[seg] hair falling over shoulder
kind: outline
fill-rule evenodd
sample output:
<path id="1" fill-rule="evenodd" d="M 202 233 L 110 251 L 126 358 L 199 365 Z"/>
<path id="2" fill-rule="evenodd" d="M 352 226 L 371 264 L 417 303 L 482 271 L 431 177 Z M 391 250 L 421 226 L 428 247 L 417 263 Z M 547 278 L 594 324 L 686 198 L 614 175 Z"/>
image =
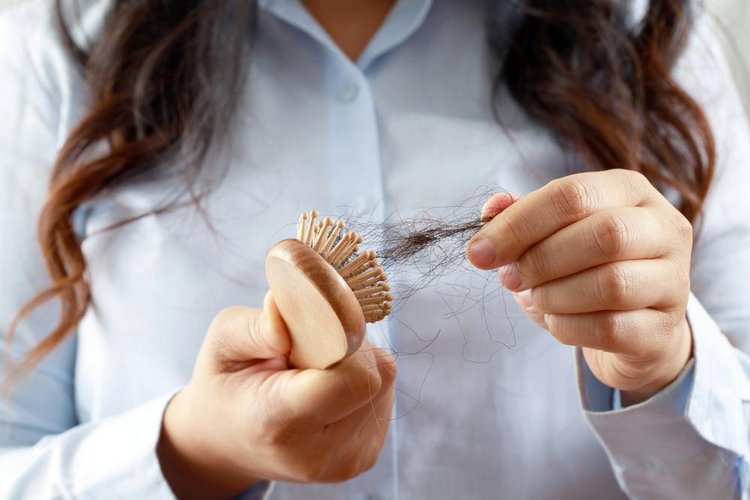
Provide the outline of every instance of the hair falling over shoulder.
<path id="1" fill-rule="evenodd" d="M 227 126 L 244 84 L 244 60 L 251 56 L 251 40 L 256 14 L 255 3 L 236 0 L 114 0 L 101 34 L 86 50 L 76 45 L 70 33 L 72 0 L 56 0 L 61 39 L 83 70 L 93 99 L 84 117 L 68 137 L 52 168 L 48 194 L 38 221 L 38 237 L 52 285 L 31 299 L 20 311 L 7 333 L 9 342 L 20 321 L 42 303 L 57 299 L 62 306 L 56 327 L 15 367 L 14 378 L 28 371 L 73 332 L 91 304 L 86 261 L 73 226 L 73 213 L 84 203 L 167 163 L 174 166 L 169 174 L 191 194 L 205 165 L 202 161 L 211 145 L 228 133 Z M 711 130 L 701 107 L 674 80 L 671 72 L 687 41 L 694 15 L 693 0 L 651 0 L 644 18 L 634 26 L 630 19 L 626 0 L 494 0 L 505 12 L 514 11 L 514 29 L 489 22 L 488 43 L 504 62 L 496 81 L 498 90 L 503 86 L 533 120 L 550 130 L 597 169 L 624 168 L 641 171 L 659 188 L 669 188 L 679 195 L 679 208 L 688 219 L 697 224 L 714 170 L 715 154 Z"/>

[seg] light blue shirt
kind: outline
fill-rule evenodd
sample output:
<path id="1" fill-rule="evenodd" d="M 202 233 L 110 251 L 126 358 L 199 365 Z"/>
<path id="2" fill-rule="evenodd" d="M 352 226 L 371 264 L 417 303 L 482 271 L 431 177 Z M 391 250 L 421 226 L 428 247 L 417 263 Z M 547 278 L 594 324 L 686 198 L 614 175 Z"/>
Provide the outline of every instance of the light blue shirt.
<path id="1" fill-rule="evenodd" d="M 171 396 L 190 379 L 193 363 L 210 320 L 221 308 L 236 304 L 259 306 L 266 289 L 262 261 L 271 244 L 291 235 L 299 212 L 314 207 L 326 214 L 382 221 L 417 215 L 425 208 L 449 217 L 451 207 L 494 188 L 524 194 L 581 166 L 546 130 L 530 122 L 502 90 L 497 105 L 504 129 L 493 120 L 490 96 L 496 64 L 486 48 L 484 0 L 400 0 L 356 64 L 349 61 L 296 0 L 263 0 L 246 91 L 233 123 L 234 139 L 207 160 L 228 166 L 228 174 L 205 203 L 212 229 L 193 208 L 143 218 L 115 231 L 97 232 L 111 223 L 152 209 L 171 194 L 160 182 L 127 185 L 77 211 L 95 302 L 72 338 L 54 352 L 0 404 L 0 498 L 171 498 L 155 453 L 164 407 Z M 393 351 L 400 365 L 394 419 L 377 466 L 349 483 L 327 485 L 263 484 L 246 496 L 311 499 L 399 499 L 446 498 L 569 499 L 658 498 L 703 499 L 747 498 L 750 382 L 750 279 L 750 129 L 712 31 L 702 17 L 677 71 L 679 79 L 705 105 L 718 139 L 719 171 L 707 203 L 704 227 L 695 249 L 688 314 L 694 338 L 694 358 L 676 382 L 646 402 L 622 410 L 613 390 L 599 383 L 573 349 L 561 345 L 524 316 L 493 275 L 460 264 L 401 303 L 389 319 L 368 329 L 371 340 Z M 87 89 L 54 34 L 51 0 L 35 0 L 0 17 L 0 314 L 2 329 L 22 304 L 47 283 L 33 229 L 55 153 L 87 107 Z M 16 359 L 49 332 L 58 311 L 50 304 L 22 324 L 10 350 Z M 97 31 L 102 2 L 84 10 L 84 33 Z M 417 267 L 396 270 L 391 279 L 407 287 L 421 278 Z"/>

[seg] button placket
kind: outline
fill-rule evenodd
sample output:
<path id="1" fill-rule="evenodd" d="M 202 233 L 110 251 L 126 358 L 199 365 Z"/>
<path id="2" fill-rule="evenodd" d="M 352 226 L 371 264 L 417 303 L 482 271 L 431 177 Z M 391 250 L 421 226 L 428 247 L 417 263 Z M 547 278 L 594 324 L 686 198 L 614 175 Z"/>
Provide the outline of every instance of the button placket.
<path id="1" fill-rule="evenodd" d="M 328 106 L 329 166 L 331 193 L 331 205 L 334 209 L 333 216 L 358 218 L 376 224 L 384 221 L 384 205 L 383 170 L 381 161 L 380 140 L 377 111 L 367 77 L 355 66 L 338 54 L 329 54 L 326 68 L 328 94 L 331 100 Z M 389 321 L 368 325 L 367 336 L 374 345 L 387 349 L 391 343 Z M 390 460 L 396 452 L 395 428 L 387 445 L 390 449 L 381 460 Z M 392 477 L 394 489 L 396 484 L 396 477 Z M 391 475 L 395 471 L 390 463 Z"/>
<path id="2" fill-rule="evenodd" d="M 332 99 L 328 109 L 329 159 L 329 167 L 331 175 L 331 199 L 333 207 L 348 208 L 354 215 L 361 216 L 365 215 L 377 221 L 382 221 L 383 213 L 376 213 L 381 204 L 377 202 L 383 198 L 383 190 L 379 132 L 375 107 L 366 77 L 358 68 L 339 54 L 328 55 L 327 68 L 328 92 Z M 339 215 L 348 215 L 344 211 Z"/>

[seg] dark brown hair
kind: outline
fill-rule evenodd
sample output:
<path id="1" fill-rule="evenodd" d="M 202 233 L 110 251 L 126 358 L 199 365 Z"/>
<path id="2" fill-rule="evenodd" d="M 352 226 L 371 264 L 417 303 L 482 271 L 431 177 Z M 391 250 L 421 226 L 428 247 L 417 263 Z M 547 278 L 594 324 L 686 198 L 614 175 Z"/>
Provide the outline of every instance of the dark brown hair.
<path id="1" fill-rule="evenodd" d="M 53 284 L 24 306 L 9 331 L 9 338 L 20 320 L 43 302 L 57 297 L 63 304 L 58 323 L 52 332 L 26 356 L 18 372 L 29 369 L 73 332 L 92 301 L 86 275 L 86 262 L 72 224 L 72 215 L 84 202 L 169 163 L 172 175 L 199 201 L 195 188 L 209 147 L 226 134 L 232 110 L 239 97 L 255 12 L 254 2 L 238 0 L 115 0 L 100 35 L 87 51 L 73 43 L 66 26 L 62 0 L 56 0 L 62 36 L 84 71 L 94 99 L 83 120 L 69 135 L 52 170 L 48 195 L 38 222 L 39 241 Z M 686 217 L 696 223 L 714 171 L 714 145 L 709 125 L 699 105 L 673 80 L 672 70 L 684 46 L 692 21 L 691 0 L 652 0 L 644 19 L 635 25 L 629 19 L 628 0 L 496 0 L 506 22 L 509 12 L 515 27 L 489 25 L 489 44 L 504 61 L 497 79 L 498 89 L 504 86 L 531 118 L 548 128 L 596 169 L 625 168 L 641 171 L 658 186 L 673 188 L 680 196 L 679 207 Z M 107 146 L 105 154 L 95 154 L 102 142 Z"/>

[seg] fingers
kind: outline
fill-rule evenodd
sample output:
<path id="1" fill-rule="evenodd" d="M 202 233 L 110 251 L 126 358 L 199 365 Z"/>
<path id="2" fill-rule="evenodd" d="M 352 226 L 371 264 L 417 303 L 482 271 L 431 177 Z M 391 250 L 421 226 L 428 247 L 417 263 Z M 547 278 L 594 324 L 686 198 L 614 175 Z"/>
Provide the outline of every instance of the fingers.
<path id="1" fill-rule="evenodd" d="M 384 443 L 392 413 L 394 394 L 391 384 L 384 383 L 380 392 L 372 397 L 369 402 L 347 417 L 329 426 L 332 446 L 339 451 L 331 461 L 326 474 L 326 481 L 341 481 L 349 479 L 370 469 L 374 466 Z M 386 373 L 382 373 L 385 378 L 390 376 Z"/>
<path id="2" fill-rule="evenodd" d="M 665 312 L 652 309 L 642 309 L 631 311 L 607 311 L 584 314 L 548 314 L 544 317 L 548 330 L 563 344 L 590 348 L 617 354 L 632 356 L 639 359 L 646 359 L 662 351 L 665 344 L 669 342 L 673 330 L 683 316 L 672 312 Z"/>
<path id="3" fill-rule="evenodd" d="M 338 424 L 342 427 L 342 435 L 352 440 L 350 436 L 355 435 L 356 442 L 337 457 L 338 459 L 331 464 L 332 471 L 330 480 L 337 481 L 345 480 L 360 474 L 372 468 L 376 462 L 384 443 L 392 413 L 394 390 L 383 390 L 372 400 L 370 404 L 365 406 L 343 421 Z"/>
<path id="4" fill-rule="evenodd" d="M 471 241 L 467 251 L 470 262 L 482 269 L 492 269 L 514 261 L 530 247 L 566 226 L 601 211 L 624 207 L 634 207 L 644 205 L 655 197 L 657 192 L 641 174 L 625 170 L 609 171 L 577 174 L 554 180 L 542 188 L 515 202 L 483 227 Z"/>
<path id="5" fill-rule="evenodd" d="M 287 466 L 288 480 L 310 482 L 336 482 L 350 479 L 370 468 L 375 464 L 387 433 L 393 401 L 396 364 L 390 355 L 366 342 L 361 351 L 335 367 L 325 370 L 301 370 L 283 372 L 276 380 L 283 389 L 274 400 L 280 403 L 273 415 L 268 438 L 281 445 Z"/>
<path id="6" fill-rule="evenodd" d="M 365 427 L 377 427 L 384 432 L 387 428 L 387 423 L 391 418 L 390 408 L 392 404 L 394 392 L 392 388 L 394 384 L 397 372 L 396 364 L 392 356 L 379 349 L 374 349 L 374 357 L 376 361 L 376 367 L 381 378 L 380 392 L 371 393 L 365 404 L 357 410 L 339 421 L 342 426 L 352 432 L 359 432 Z"/>
<path id="7" fill-rule="evenodd" d="M 195 444 L 196 462 L 212 476 L 226 477 L 228 482 L 245 484 L 256 478 L 307 481 L 325 481 L 349 479 L 374 465 L 385 438 L 393 402 L 396 363 L 390 355 L 366 342 L 358 352 L 331 368 L 324 370 L 290 370 L 285 356 L 291 346 L 288 332 L 269 293 L 265 298 L 263 310 L 235 307 L 224 310 L 213 321 L 198 359 L 191 381 L 181 394 L 188 395 L 179 422 L 191 422 L 184 441 Z"/>
<path id="8" fill-rule="evenodd" d="M 282 418 L 302 421 L 311 426 L 328 424 L 342 419 L 359 409 L 381 392 L 383 385 L 392 386 L 395 378 L 396 367 L 395 360 L 387 353 L 365 342 L 358 352 L 331 368 L 324 370 L 284 370 L 285 366 L 275 368 L 283 370 L 268 379 L 268 385 L 283 410 Z M 214 370 L 224 372 L 235 371 L 234 366 L 244 368 L 274 361 L 288 352 L 290 348 L 289 334 L 269 292 L 265 297 L 263 310 L 241 307 L 231 307 L 220 312 L 210 327 L 207 341 L 210 351 L 209 357 Z M 274 385 L 280 389 L 275 392 Z"/>
<path id="9" fill-rule="evenodd" d="M 287 418 L 301 421 L 310 426 L 324 425 L 341 420 L 366 405 L 385 388 L 391 390 L 395 378 L 396 368 L 395 362 L 390 355 L 366 342 L 358 352 L 331 368 L 324 370 L 304 370 L 295 372 L 285 385 L 284 392 L 280 395 Z"/>
<path id="10" fill-rule="evenodd" d="M 293 473 L 288 479 L 307 482 L 339 482 L 348 480 L 372 468 L 377 460 L 384 443 L 391 415 L 394 393 L 392 389 L 384 386 L 378 394 L 374 395 L 370 402 L 343 419 L 333 423 L 325 425 L 322 431 L 316 431 L 315 445 L 306 453 L 301 456 L 296 456 L 292 468 Z"/>
<path id="11" fill-rule="evenodd" d="M 618 261 L 642 259 L 655 259 L 673 251 L 681 251 L 682 240 L 676 226 L 666 228 L 654 210 L 646 208 L 623 208 L 598 213 L 568 226 L 528 249 L 517 261 L 499 270 L 500 279 L 507 288 L 513 291 L 520 291 L 600 265 Z"/>
<path id="12" fill-rule="evenodd" d="M 221 311 L 214 319 L 209 329 L 207 340 L 218 362 L 222 363 L 248 361 L 260 359 L 269 359 L 285 355 L 289 352 L 291 343 L 288 331 L 269 292 L 265 295 L 263 309 L 250 308 L 238 306 L 228 308 Z"/>
<path id="13" fill-rule="evenodd" d="M 693 241 L 691 224 L 641 174 L 623 169 L 573 175 L 558 179 L 504 208 L 478 232 L 468 245 L 467 256 L 476 267 L 483 269 L 498 268 L 500 280 L 530 317 L 563 343 L 583 347 L 602 354 L 597 359 L 606 361 L 592 368 L 598 378 L 613 387 L 631 387 L 637 370 L 637 382 L 656 391 L 673 379 L 690 355 L 690 335 L 685 326 L 685 309 L 689 292 L 690 255 Z M 492 198 L 484 210 L 490 212 L 504 200 Z"/>
<path id="14" fill-rule="evenodd" d="M 541 313 L 570 314 L 615 310 L 623 311 L 646 308 L 667 309 L 683 301 L 689 290 L 689 275 L 678 266 L 668 261 L 655 259 L 647 260 L 621 261 L 600 266 L 563 278 L 549 282 L 519 294 L 521 301 L 529 313 Z"/>

